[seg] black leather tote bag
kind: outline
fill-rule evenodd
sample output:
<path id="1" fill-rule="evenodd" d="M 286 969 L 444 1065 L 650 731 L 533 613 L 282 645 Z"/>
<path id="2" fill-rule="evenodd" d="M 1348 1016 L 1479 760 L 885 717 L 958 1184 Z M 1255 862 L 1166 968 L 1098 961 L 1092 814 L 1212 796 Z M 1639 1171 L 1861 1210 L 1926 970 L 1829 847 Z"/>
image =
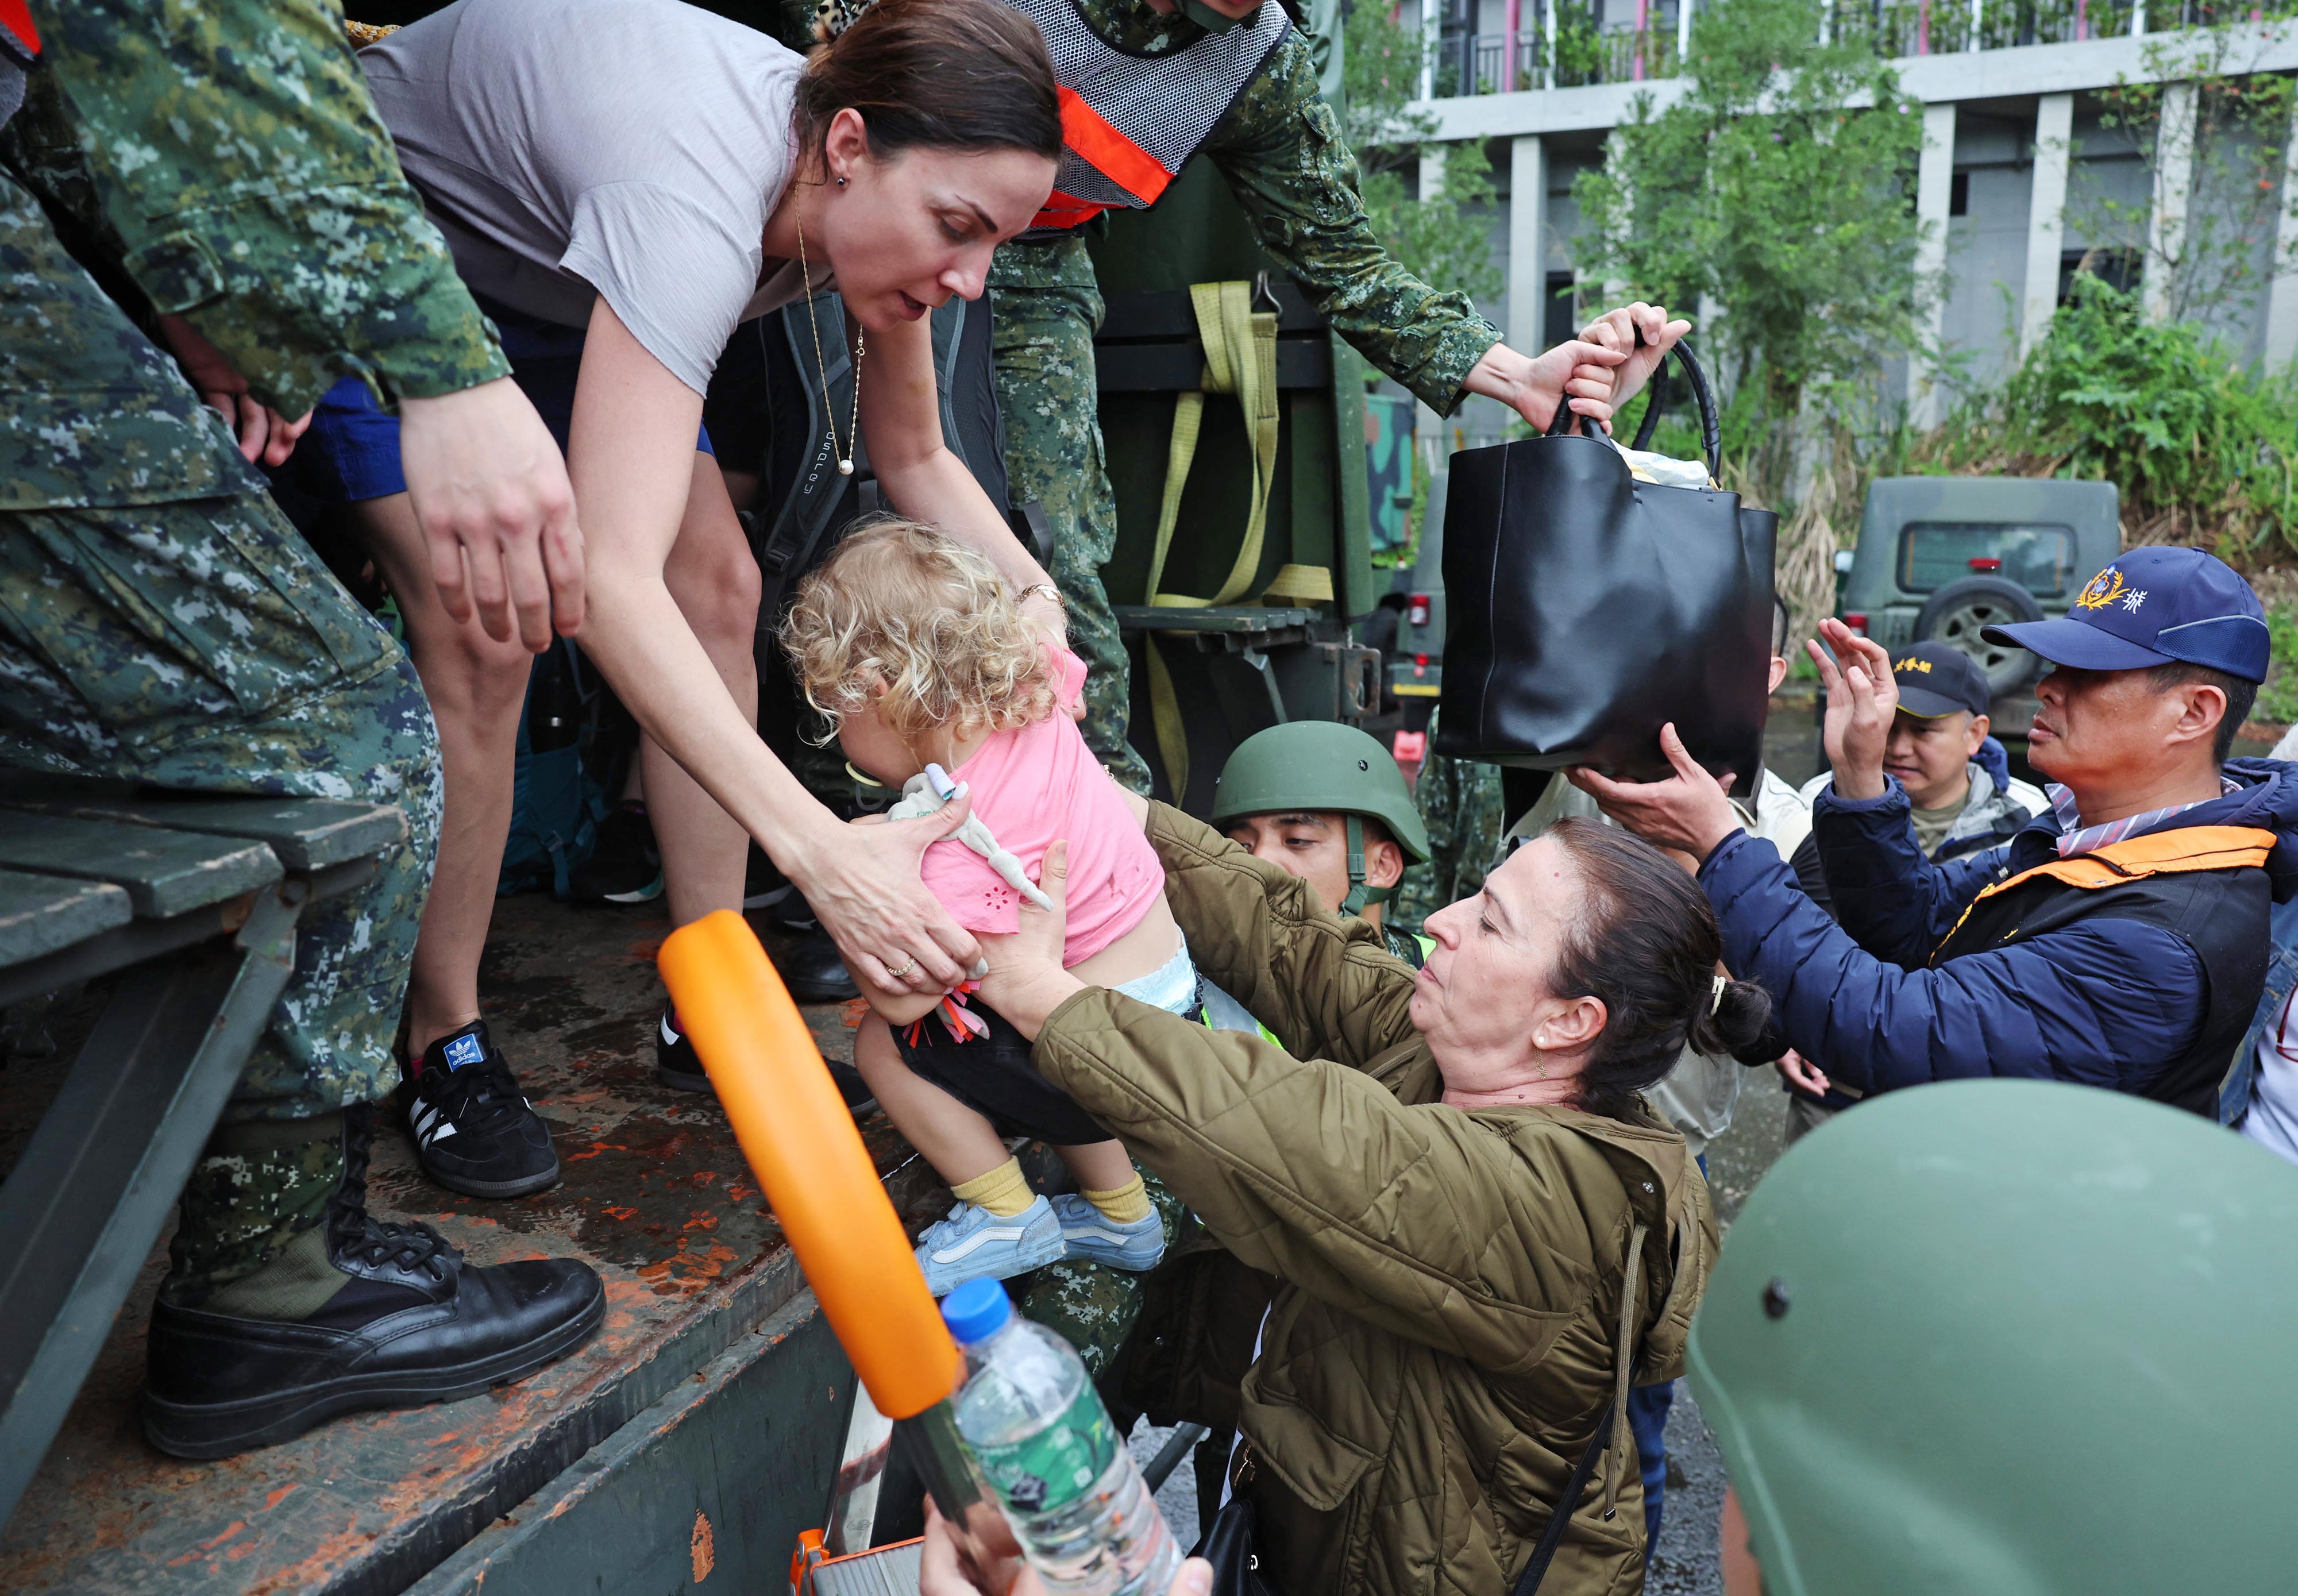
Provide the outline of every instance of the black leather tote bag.
<path id="1" fill-rule="evenodd" d="M 1534 770 L 1587 765 L 1617 779 L 1661 779 L 1669 773 L 1657 734 L 1672 720 L 1693 757 L 1712 772 L 1734 771 L 1744 791 L 1760 769 L 1770 649 L 1776 514 L 1742 507 L 1736 492 L 1641 483 L 1608 439 L 1565 432 L 1575 418 L 1566 406 L 1546 436 L 1456 453 L 1451 459 L 1442 565 L 1449 613 L 1436 752 Z M 1698 409 L 1710 482 L 1719 467 L 1720 427 L 1711 391 L 1689 344 L 1673 351 Z M 1656 391 L 1636 443 L 1645 445 L 1666 397 Z"/>

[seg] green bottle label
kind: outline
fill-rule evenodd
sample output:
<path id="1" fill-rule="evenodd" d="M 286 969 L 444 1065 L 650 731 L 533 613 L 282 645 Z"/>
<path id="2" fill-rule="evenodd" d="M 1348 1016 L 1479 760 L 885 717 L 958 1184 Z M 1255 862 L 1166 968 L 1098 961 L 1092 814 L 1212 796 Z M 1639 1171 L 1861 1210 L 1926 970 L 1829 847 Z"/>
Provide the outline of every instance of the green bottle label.
<path id="1" fill-rule="evenodd" d="M 1113 1463 L 1118 1443 L 1114 1429 L 1093 1386 L 1087 1383 L 1060 1419 L 1042 1430 L 1011 1443 L 971 1446 L 981 1476 L 1007 1506 L 1032 1516 L 1064 1507 L 1084 1494 Z"/>

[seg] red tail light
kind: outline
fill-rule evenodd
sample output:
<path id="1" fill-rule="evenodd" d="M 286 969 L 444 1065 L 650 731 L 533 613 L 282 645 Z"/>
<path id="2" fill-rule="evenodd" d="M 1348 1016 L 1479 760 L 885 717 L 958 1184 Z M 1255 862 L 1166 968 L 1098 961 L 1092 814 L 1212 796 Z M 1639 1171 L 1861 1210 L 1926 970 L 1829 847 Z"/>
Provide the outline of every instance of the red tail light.
<path id="1" fill-rule="evenodd" d="M 1409 624 L 1417 627 L 1428 625 L 1431 617 L 1432 608 L 1431 595 L 1425 593 L 1415 593 L 1409 596 L 1406 609 L 1406 617 Z"/>
<path id="2" fill-rule="evenodd" d="M 1848 629 L 1863 637 L 1869 636 L 1869 617 L 1864 613 L 1846 614 L 1842 618 L 1843 623 Z"/>
<path id="3" fill-rule="evenodd" d="M 2003 563 L 2000 557 L 1971 557 L 1967 562 L 1970 569 L 1975 572 L 1990 574 L 1999 572 Z"/>

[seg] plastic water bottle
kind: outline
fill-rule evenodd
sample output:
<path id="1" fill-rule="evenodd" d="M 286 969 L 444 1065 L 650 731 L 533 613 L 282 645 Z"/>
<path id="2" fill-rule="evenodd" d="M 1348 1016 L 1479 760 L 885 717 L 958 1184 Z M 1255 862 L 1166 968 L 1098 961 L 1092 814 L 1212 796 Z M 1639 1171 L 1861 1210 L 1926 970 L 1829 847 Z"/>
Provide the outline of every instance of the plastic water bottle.
<path id="1" fill-rule="evenodd" d="M 967 1377 L 955 1401 L 956 1425 L 982 1478 L 1003 1509 L 1026 1557 L 1054 1596 L 1164 1596 L 1183 1555 L 1076 1352 L 1057 1335 L 1015 1314 L 1000 1283 L 979 1278 L 953 1291 L 941 1305 L 946 1323 L 964 1351 Z"/>

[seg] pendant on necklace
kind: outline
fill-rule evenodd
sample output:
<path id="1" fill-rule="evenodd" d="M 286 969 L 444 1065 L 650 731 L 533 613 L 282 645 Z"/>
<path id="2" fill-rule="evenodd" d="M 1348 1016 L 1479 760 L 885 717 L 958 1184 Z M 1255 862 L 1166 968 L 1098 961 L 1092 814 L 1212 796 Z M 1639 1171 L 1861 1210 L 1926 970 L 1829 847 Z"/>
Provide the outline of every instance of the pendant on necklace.
<path id="1" fill-rule="evenodd" d="M 850 476 L 854 470 L 854 462 L 849 459 L 840 459 L 838 462 L 838 469 L 840 476 Z"/>

